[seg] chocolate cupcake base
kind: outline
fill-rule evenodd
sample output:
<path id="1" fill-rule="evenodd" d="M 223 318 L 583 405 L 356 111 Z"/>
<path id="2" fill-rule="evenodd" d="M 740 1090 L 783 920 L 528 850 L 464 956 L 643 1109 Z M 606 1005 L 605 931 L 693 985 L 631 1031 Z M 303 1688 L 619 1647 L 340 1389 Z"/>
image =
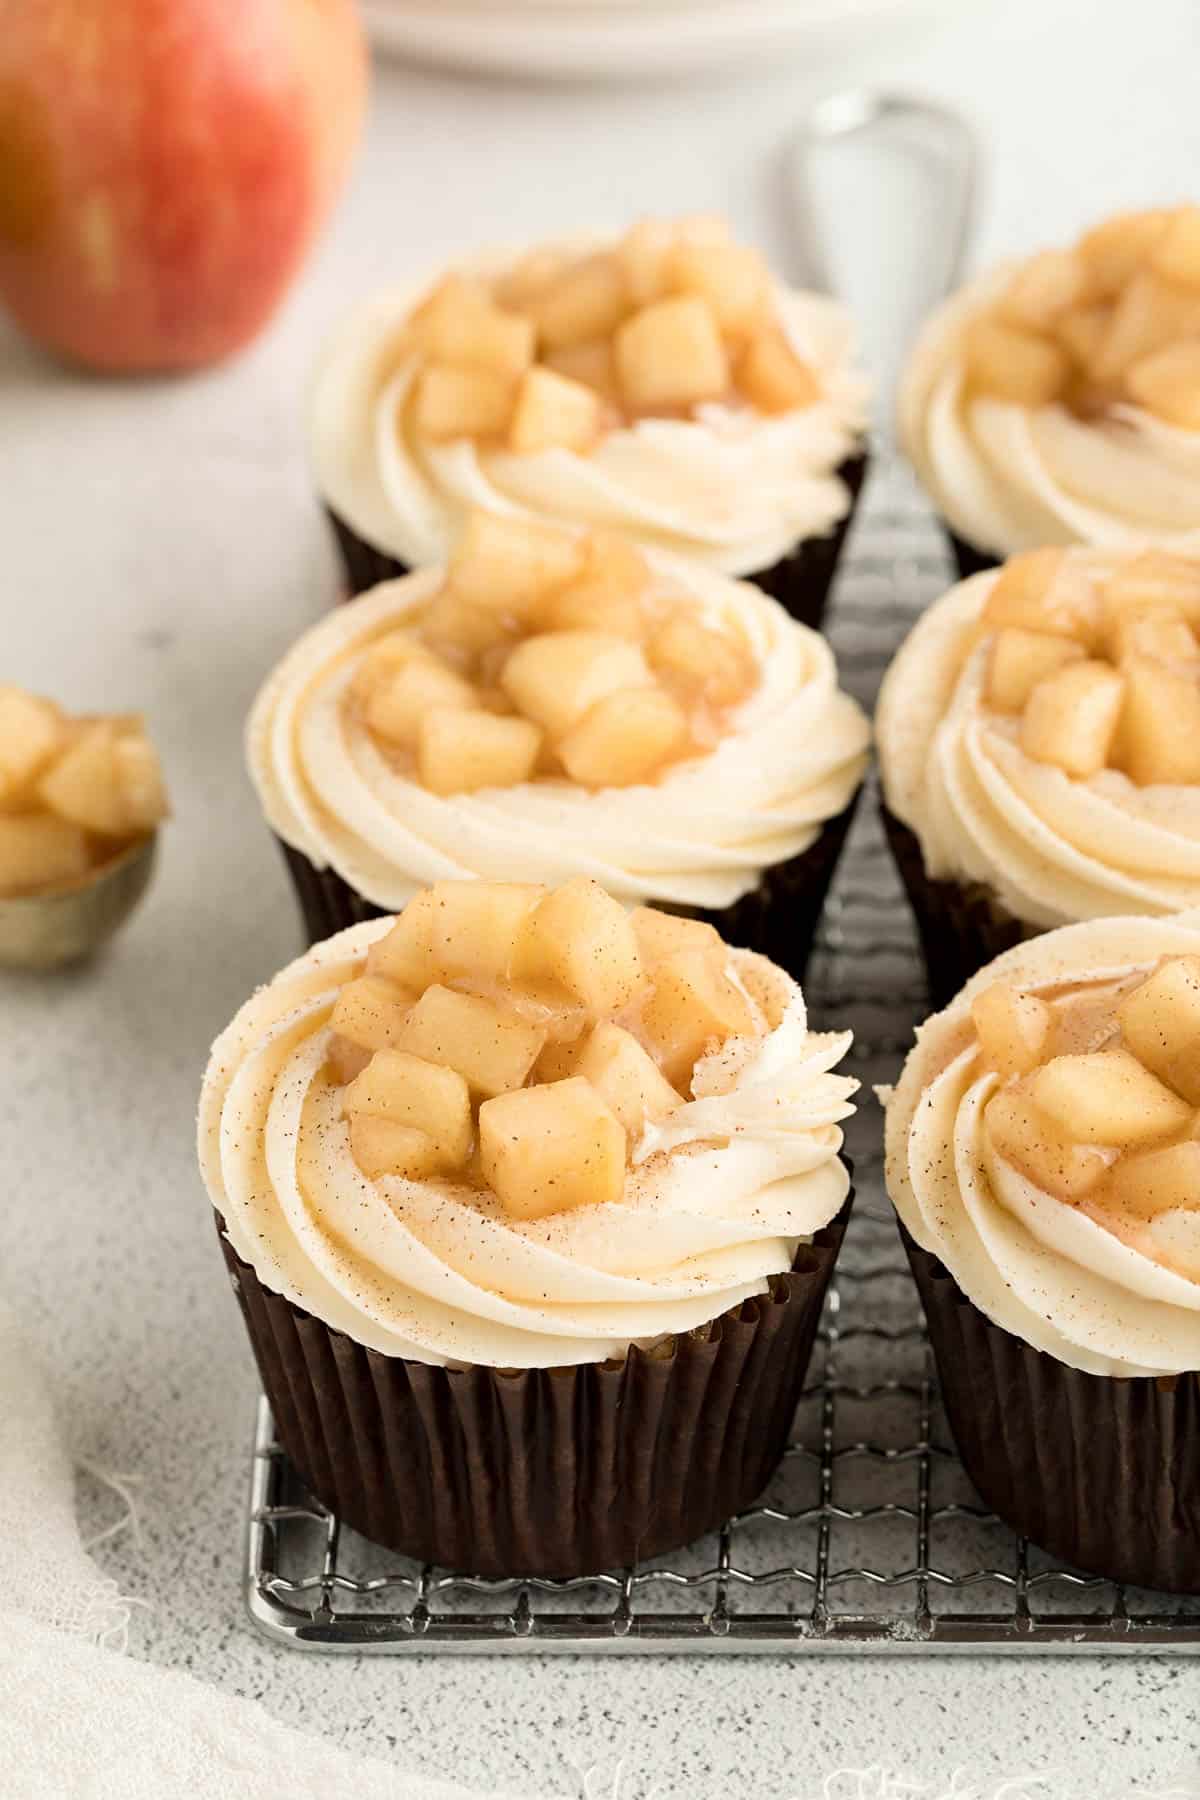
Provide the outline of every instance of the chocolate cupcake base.
<path id="1" fill-rule="evenodd" d="M 926 971 L 931 1010 L 938 1011 L 949 1004 L 968 980 L 997 956 L 1038 932 L 1008 912 L 991 891 L 981 884 L 932 879 L 927 875 L 918 838 L 881 801 L 880 808 L 886 835 L 916 921 Z"/>
<path id="2" fill-rule="evenodd" d="M 858 793 L 842 813 L 823 825 L 815 842 L 803 853 L 766 871 L 757 888 L 729 907 L 710 910 L 657 902 L 663 910 L 711 922 L 729 944 L 763 953 L 801 982 L 825 902 L 858 802 Z M 317 868 L 308 857 L 276 837 L 297 894 L 310 945 L 359 922 L 384 916 L 386 910 L 368 901 L 332 868 Z"/>
<path id="3" fill-rule="evenodd" d="M 799 1251 L 791 1272 L 771 1279 L 768 1293 L 720 1316 L 709 1325 L 605 1363 L 536 1370 L 436 1367 L 372 1352 L 266 1288 L 218 1230 L 280 1442 L 314 1496 L 365 1537 L 409 1557 L 482 1576 L 585 1576 L 665 1553 L 713 1530 L 757 1498 L 783 1456 L 853 1195 L 835 1220 Z"/>
<path id="4" fill-rule="evenodd" d="M 846 460 L 836 472 L 850 493 L 850 509 L 827 536 L 805 540 L 796 550 L 767 569 L 745 578 L 782 604 L 792 617 L 815 629 L 820 629 L 835 573 L 865 479 L 869 458 L 865 453 Z M 337 542 L 349 589 L 341 598 L 350 599 L 383 582 L 411 573 L 411 566 L 379 550 L 358 535 L 346 521 L 327 506 L 326 511 Z"/>
<path id="5" fill-rule="evenodd" d="M 995 553 L 978 549 L 960 537 L 947 526 L 945 530 L 960 582 L 977 574 L 1000 567 L 1003 559 Z"/>
<path id="6" fill-rule="evenodd" d="M 1008 1525 L 1064 1562 L 1118 1582 L 1181 1593 L 1200 1593 L 1200 1373 L 1170 1378 L 1110 1378 L 1083 1373 L 1036 1349 L 994 1324 L 966 1298 L 938 1259 L 900 1229 L 923 1304 L 949 1424 L 965 1468 L 986 1504 Z"/>

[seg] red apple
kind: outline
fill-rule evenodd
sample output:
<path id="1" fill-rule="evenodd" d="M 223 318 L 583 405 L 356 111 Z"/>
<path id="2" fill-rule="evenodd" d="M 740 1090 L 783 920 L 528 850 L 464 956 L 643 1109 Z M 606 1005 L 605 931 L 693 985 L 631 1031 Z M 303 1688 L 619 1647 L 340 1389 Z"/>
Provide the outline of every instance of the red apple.
<path id="1" fill-rule="evenodd" d="M 275 310 L 339 188 L 359 133 L 366 89 L 366 54 L 354 0 L 0 0 L 0 298 L 32 338 L 64 355 L 105 370 L 168 370 L 207 364 L 245 346 Z"/>

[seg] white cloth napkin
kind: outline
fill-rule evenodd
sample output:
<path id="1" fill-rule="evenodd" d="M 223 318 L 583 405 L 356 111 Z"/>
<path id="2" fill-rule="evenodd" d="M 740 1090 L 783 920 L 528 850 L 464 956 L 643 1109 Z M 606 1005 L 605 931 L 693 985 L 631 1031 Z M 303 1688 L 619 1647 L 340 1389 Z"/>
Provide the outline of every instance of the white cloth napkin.
<path id="1" fill-rule="evenodd" d="M 102 1576 L 83 1546 L 75 1519 L 73 1467 L 55 1420 L 50 1394 L 7 1309 L 0 1302 L 0 1792 L 6 1800 L 281 1800 L 481 1800 L 456 1785 L 401 1774 L 380 1761 L 359 1759 L 277 1723 L 258 1705 L 225 1694 L 185 1675 L 143 1664 L 122 1654 L 130 1612 L 111 1581 Z"/>

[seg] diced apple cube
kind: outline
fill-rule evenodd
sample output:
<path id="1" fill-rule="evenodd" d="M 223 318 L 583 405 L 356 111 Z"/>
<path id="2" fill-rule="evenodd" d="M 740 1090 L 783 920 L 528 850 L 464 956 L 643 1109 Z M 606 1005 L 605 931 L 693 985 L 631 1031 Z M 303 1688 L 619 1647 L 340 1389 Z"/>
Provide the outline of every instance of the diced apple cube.
<path id="1" fill-rule="evenodd" d="M 103 720 L 85 727 L 42 777 L 37 789 L 43 804 L 60 817 L 91 831 L 115 838 L 129 835 L 130 828 L 115 757 L 116 733 L 111 722 Z"/>
<path id="2" fill-rule="evenodd" d="M 1135 275 L 1116 303 L 1105 340 L 1095 360 L 1095 375 L 1101 382 L 1121 379 L 1132 366 L 1178 340 L 1200 332 L 1200 293 L 1174 287 L 1148 269 Z"/>
<path id="3" fill-rule="evenodd" d="M 368 1066 L 345 1090 L 342 1110 L 349 1116 L 360 1114 L 379 1116 L 419 1130 L 432 1140 L 446 1168 L 463 1166 L 472 1148 L 473 1128 L 468 1084 L 456 1070 L 400 1051 L 384 1050 L 377 1052 Z"/>
<path id="4" fill-rule="evenodd" d="M 151 831 L 165 818 L 169 810 L 165 782 L 160 761 L 154 746 L 141 732 L 130 732 L 117 735 L 114 748 L 114 770 L 124 815 L 124 831 L 139 834 Z"/>
<path id="5" fill-rule="evenodd" d="M 536 327 L 540 344 L 552 350 L 610 336 L 625 315 L 629 304 L 623 271 L 615 257 L 599 254 L 577 262 L 531 297 L 524 305 Z"/>
<path id="6" fill-rule="evenodd" d="M 551 892 L 535 909 L 521 938 L 515 970 L 520 979 L 555 984 L 595 1013 L 614 1013 L 628 1004 L 645 984 L 636 935 L 625 908 L 588 877 L 577 877 Z"/>
<path id="7" fill-rule="evenodd" d="M 474 689 L 468 681 L 430 655 L 412 660 L 378 681 L 370 692 L 364 708 L 365 722 L 370 730 L 390 743 L 410 748 L 417 744 L 423 719 L 431 708 L 461 708 L 474 706 Z"/>
<path id="8" fill-rule="evenodd" d="M 1113 1049 L 1091 1054 L 1055 1057 L 1029 1077 L 1029 1090 L 1035 1106 L 1074 1142 L 1124 1147 L 1151 1143 L 1185 1129 L 1191 1118 L 1191 1108 L 1126 1049 Z"/>
<path id="9" fill-rule="evenodd" d="M 560 448 L 581 452 L 591 447 L 599 434 L 601 423 L 601 404 L 595 392 L 589 387 L 546 368 L 538 367 L 529 370 L 521 380 L 508 437 L 509 448 L 518 454 L 529 454 L 552 448 Z"/>
<path id="10" fill-rule="evenodd" d="M 432 706 L 421 715 L 416 744 L 417 773 L 423 786 L 433 793 L 444 796 L 520 784 L 532 778 L 541 748 L 542 731 L 529 721 L 474 708 Z"/>
<path id="11" fill-rule="evenodd" d="M 1005 291 L 1000 304 L 1003 315 L 1012 325 L 1036 332 L 1047 332 L 1068 309 L 1083 301 L 1087 283 L 1086 267 L 1074 251 L 1051 250 L 1032 257 L 1017 271 Z"/>
<path id="12" fill-rule="evenodd" d="M 619 384 L 626 406 L 634 412 L 651 412 L 692 406 L 724 397 L 730 386 L 729 364 L 715 316 L 707 303 L 695 295 L 662 300 L 636 313 L 617 332 L 614 347 Z"/>
<path id="13" fill-rule="evenodd" d="M 733 337 L 747 337 L 763 324 L 770 310 L 770 275 L 763 259 L 755 249 L 730 243 L 710 244 L 684 240 L 678 243 L 670 259 L 670 287 L 677 292 L 697 295 L 707 302 L 722 332 Z"/>
<path id="14" fill-rule="evenodd" d="M 617 534 L 595 533 L 587 540 L 586 560 L 578 577 L 550 600 L 546 621 L 556 629 L 598 630 L 630 637 L 641 637 L 643 622 L 639 601 L 649 582 L 649 571 L 643 556 L 633 544 Z"/>
<path id="15" fill-rule="evenodd" d="M 511 418 L 515 392 L 512 380 L 487 369 L 431 362 L 421 372 L 413 389 L 412 414 L 414 429 L 433 442 L 447 442 L 467 438 L 504 436 Z"/>
<path id="16" fill-rule="evenodd" d="M 997 629 L 1008 627 L 1075 638 L 1089 645 L 1098 638 L 1102 611 L 1100 599 L 1089 573 L 1060 549 L 1045 549 L 1013 555 L 1002 567 L 989 592 L 982 614 L 983 623 Z"/>
<path id="17" fill-rule="evenodd" d="M 65 819 L 42 813 L 30 814 L 0 815 L 0 895 L 8 896 L 49 890 L 80 879 L 88 873 L 90 862 L 86 837 L 79 826 Z"/>
<path id="18" fill-rule="evenodd" d="M 1164 611 L 1127 612 L 1117 615 L 1111 627 L 1111 647 L 1118 664 L 1122 666 L 1138 660 L 1149 660 L 1174 665 L 1194 662 L 1200 654 L 1200 644 L 1182 616 Z"/>
<path id="19" fill-rule="evenodd" d="M 1104 662 L 1085 661 L 1074 663 L 1039 683 L 1032 691 L 1021 721 L 1020 744 L 1027 755 L 1037 761 L 1053 764 L 1075 779 L 1086 779 L 1106 767 L 1125 699 L 1125 679 Z"/>
<path id="20" fill-rule="evenodd" d="M 485 999 L 436 984 L 426 989 L 408 1014 L 393 1047 L 456 1070 L 464 1077 L 474 1096 L 489 1097 L 522 1086 L 546 1041 L 546 1030 Z"/>
<path id="21" fill-rule="evenodd" d="M 648 649 L 649 662 L 657 671 L 695 696 L 715 706 L 733 705 L 745 698 L 755 684 L 756 671 L 749 653 L 730 633 L 705 625 L 685 614 L 677 614 L 664 622 L 649 640 Z"/>
<path id="22" fill-rule="evenodd" d="M 518 378 L 534 361 L 535 331 L 530 319 L 498 307 L 483 284 L 465 277 L 452 275 L 444 280 L 414 316 L 411 326 L 425 359 L 433 363 L 489 369 L 510 382 Z"/>
<path id="23" fill-rule="evenodd" d="M 418 1181 L 445 1174 L 448 1166 L 438 1145 L 424 1131 L 377 1114 L 356 1112 L 349 1121 L 351 1149 L 355 1160 L 364 1175 L 373 1180 L 390 1175 Z"/>
<path id="24" fill-rule="evenodd" d="M 1085 374 L 1094 375 L 1097 359 L 1107 338 L 1112 312 L 1112 307 L 1106 303 L 1073 307 L 1061 315 L 1056 321 L 1054 330 L 1057 340 L 1064 345 L 1074 361 Z"/>
<path id="25" fill-rule="evenodd" d="M 592 390 L 607 407 L 617 409 L 622 405 L 611 339 L 603 338 L 546 352 L 543 361 L 545 367 Z"/>
<path id="26" fill-rule="evenodd" d="M 499 984 L 508 981 L 519 939 L 534 907 L 546 896 L 546 889 L 538 885 L 471 880 L 438 882 L 429 890 L 432 908 L 431 943 L 433 957 L 441 969 L 454 976 L 467 977 L 480 984 Z"/>
<path id="27" fill-rule="evenodd" d="M 550 247 L 538 247 L 520 257 L 514 266 L 493 283 L 493 297 L 497 303 L 507 308 L 520 309 L 542 292 L 567 269 L 570 259 L 565 251 Z"/>
<path id="28" fill-rule="evenodd" d="M 353 1043 L 350 1039 L 335 1033 L 330 1037 L 328 1063 L 335 1081 L 344 1086 L 353 1081 L 369 1064 L 375 1052 L 364 1046 Z"/>
<path id="29" fill-rule="evenodd" d="M 816 372 L 792 348 L 782 330 L 768 327 L 753 337 L 738 363 L 736 373 L 737 385 L 748 401 L 764 414 L 773 415 L 804 409 L 817 403 L 823 394 Z"/>
<path id="30" fill-rule="evenodd" d="M 1117 1151 L 1074 1141 L 1033 1105 L 1025 1083 L 999 1091 L 989 1100 L 984 1115 L 986 1133 L 995 1152 L 1013 1165 L 1044 1190 L 1069 1203 L 1077 1202 L 1097 1187 L 1117 1158 Z"/>
<path id="31" fill-rule="evenodd" d="M 669 287 L 672 255 L 680 240 L 679 228 L 671 221 L 649 218 L 636 222 L 626 233 L 618 247 L 616 254 L 623 270 L 630 303 L 634 308 L 643 308 L 665 297 Z"/>
<path id="32" fill-rule="evenodd" d="M 1200 288 L 1200 206 L 1185 206 L 1170 216 L 1163 230 L 1154 243 L 1150 261 L 1155 271 L 1166 279 L 1186 287 Z"/>
<path id="33" fill-rule="evenodd" d="M 476 511 L 471 514 L 447 570 L 451 589 L 464 601 L 483 610 L 529 620 L 552 593 L 579 575 L 586 554 L 582 540 L 568 532 L 522 519 Z"/>
<path id="34" fill-rule="evenodd" d="M 1004 1079 L 1028 1074 L 1040 1064 L 1046 1055 L 1051 1037 L 1053 1017 L 1050 1007 L 1035 995 L 1023 993 L 1001 980 L 980 991 L 972 1003 L 971 1013 L 984 1061 Z"/>
<path id="35" fill-rule="evenodd" d="M 987 697 L 990 705 L 1000 711 L 1017 713 L 1022 712 L 1033 690 L 1038 684 L 1070 663 L 1084 659 L 1087 653 L 1081 644 L 1070 638 L 1008 626 L 997 633 L 991 647 L 987 676 Z"/>
<path id="36" fill-rule="evenodd" d="M 414 662 L 428 663 L 430 654 L 410 630 L 392 630 L 371 643 L 361 654 L 350 688 L 352 698 L 364 708 L 373 692 L 400 671 Z"/>
<path id="37" fill-rule="evenodd" d="M 409 901 L 388 933 L 373 944 L 367 956 L 366 973 L 418 994 L 442 972 L 433 952 L 434 907 L 431 890 L 424 890 Z"/>
<path id="38" fill-rule="evenodd" d="M 330 1029 L 335 1035 L 372 1052 L 399 1045 L 409 1004 L 408 995 L 390 981 L 379 976 L 367 974 L 348 982 L 341 990 L 330 1017 Z"/>
<path id="39" fill-rule="evenodd" d="M 1137 361 L 1127 371 L 1126 384 L 1131 397 L 1142 407 L 1168 423 L 1189 431 L 1200 431 L 1200 338 L 1192 338 L 1165 347 Z"/>
<path id="40" fill-rule="evenodd" d="M 966 380 L 971 392 L 995 397 L 1021 407 L 1036 408 L 1051 404 L 1063 394 L 1071 369 L 1065 353 L 1052 341 L 985 315 L 971 323 L 964 332 L 963 345 Z"/>
<path id="41" fill-rule="evenodd" d="M 445 651 L 452 661 L 469 663 L 473 659 L 510 642 L 513 635 L 504 615 L 469 602 L 447 585 L 437 593 L 421 615 L 421 626 L 430 643 L 439 651 Z"/>
<path id="42" fill-rule="evenodd" d="M 1126 668 L 1124 713 L 1121 722 L 1121 749 L 1124 766 L 1133 781 L 1140 785 L 1191 785 L 1200 783 L 1200 672 L 1181 672 L 1150 661 L 1135 661 Z"/>
<path id="43" fill-rule="evenodd" d="M 683 1104 L 681 1096 L 674 1090 L 636 1037 L 610 1021 L 598 1021 L 576 1058 L 574 1073 L 591 1083 L 632 1140 L 640 1136 L 647 1121 L 663 1118 Z"/>
<path id="44" fill-rule="evenodd" d="M 1157 969 L 1119 1004 L 1118 1015 L 1124 1042 L 1134 1056 L 1192 1105 L 1200 1106 L 1200 957 L 1180 956 L 1164 959 Z"/>
<path id="45" fill-rule="evenodd" d="M 1120 1210 L 1136 1219 L 1149 1220 L 1161 1213 L 1179 1208 L 1200 1208 L 1200 1142 L 1192 1141 L 1120 1158 L 1111 1172 L 1107 1195 Z"/>
<path id="46" fill-rule="evenodd" d="M 30 694 L 15 685 L 0 685 L 0 804 L 10 801 L 23 791 L 64 741 L 63 716 L 52 702 Z"/>
<path id="47" fill-rule="evenodd" d="M 726 947 L 715 928 L 704 921 L 647 907 L 633 909 L 630 917 L 644 966 L 649 969 L 664 959 L 678 952 L 698 952 L 715 959 L 717 968 L 723 968 L 727 954 Z"/>
<path id="48" fill-rule="evenodd" d="M 625 1131 L 593 1087 L 579 1077 L 509 1093 L 483 1103 L 479 1115 L 481 1166 L 486 1180 L 508 1214 L 529 1221 L 582 1206 L 619 1202 L 624 1192 L 626 1145 Z"/>
<path id="49" fill-rule="evenodd" d="M 644 684 L 651 678 L 640 646 L 625 638 L 603 632 L 559 631 L 527 637 L 509 656 L 500 675 L 500 685 L 520 712 L 544 727 L 557 740 L 600 699 L 619 688 Z"/>
<path id="50" fill-rule="evenodd" d="M 558 742 L 558 753 L 569 777 L 581 785 L 598 788 L 631 785 L 650 781 L 668 762 L 686 753 L 689 743 L 687 714 L 664 688 L 648 685 L 617 689 L 593 705 Z"/>
<path id="51" fill-rule="evenodd" d="M 723 1043 L 730 1036 L 754 1033 L 754 1017 L 746 998 L 722 970 L 717 961 L 705 951 L 683 950 L 664 958 L 653 971 L 651 994 L 642 1010 L 640 1024 L 670 1084 L 681 1092 L 689 1091 L 695 1063 L 711 1042 Z"/>

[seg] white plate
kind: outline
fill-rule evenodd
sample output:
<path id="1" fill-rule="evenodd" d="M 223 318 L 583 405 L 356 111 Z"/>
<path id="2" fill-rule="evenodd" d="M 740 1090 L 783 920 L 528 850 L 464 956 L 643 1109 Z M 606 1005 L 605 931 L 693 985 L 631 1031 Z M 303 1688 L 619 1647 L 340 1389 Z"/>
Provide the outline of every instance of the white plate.
<path id="1" fill-rule="evenodd" d="M 439 0 L 364 0 L 363 11 L 377 47 L 410 59 L 479 72 L 564 79 L 661 76 L 758 59 L 788 51 L 826 57 L 852 50 L 882 24 L 915 18 L 946 6 L 947 0 L 677 0 Z"/>

